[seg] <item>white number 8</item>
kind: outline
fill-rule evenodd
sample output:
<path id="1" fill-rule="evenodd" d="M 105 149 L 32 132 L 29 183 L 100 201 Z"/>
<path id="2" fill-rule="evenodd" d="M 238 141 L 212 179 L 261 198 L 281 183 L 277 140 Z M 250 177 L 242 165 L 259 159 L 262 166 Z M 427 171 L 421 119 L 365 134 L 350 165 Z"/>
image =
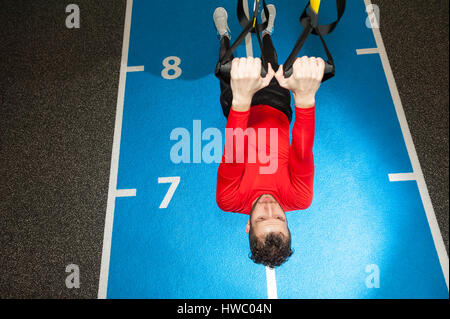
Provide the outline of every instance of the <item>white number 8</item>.
<path id="1" fill-rule="evenodd" d="M 174 56 L 170 56 L 166 58 L 165 58 L 162 63 L 165 67 L 161 72 L 161 76 L 166 79 L 172 80 L 177 78 L 182 74 L 182 70 L 179 67 L 181 60 L 179 57 Z M 169 70 L 174 70 L 174 74 L 169 74 Z M 171 64 L 170 61 L 174 61 Z"/>

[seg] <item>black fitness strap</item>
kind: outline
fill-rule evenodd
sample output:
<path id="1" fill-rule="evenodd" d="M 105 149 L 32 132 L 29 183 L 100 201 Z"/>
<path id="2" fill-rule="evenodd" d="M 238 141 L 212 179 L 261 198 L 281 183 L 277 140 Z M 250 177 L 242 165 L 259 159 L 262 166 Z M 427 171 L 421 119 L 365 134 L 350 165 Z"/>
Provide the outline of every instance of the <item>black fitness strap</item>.
<path id="1" fill-rule="evenodd" d="M 229 74 L 231 70 L 231 57 L 233 53 L 245 37 L 249 32 L 257 34 L 258 42 L 260 46 L 262 52 L 261 32 L 267 27 L 269 14 L 265 0 L 255 0 L 254 5 L 252 18 L 250 20 L 246 15 L 243 6 L 243 0 L 238 0 L 237 13 L 239 21 L 243 28 L 243 30 L 239 36 L 236 40 L 219 61 L 216 66 L 216 75 L 220 74 Z M 259 11 L 261 5 L 261 1 L 266 18 L 266 22 L 259 24 L 257 19 Z M 266 76 L 264 75 L 267 74 L 267 69 L 263 64 L 262 72 L 262 76 Z"/>
<path id="2" fill-rule="evenodd" d="M 323 82 L 331 78 L 335 75 L 335 65 L 331 54 L 323 38 L 324 35 L 327 35 L 334 30 L 345 12 L 346 0 L 336 0 L 337 12 L 337 20 L 330 24 L 326 25 L 318 25 L 318 14 L 313 11 L 308 4 L 305 8 L 300 18 L 300 22 L 305 28 L 295 45 L 293 50 L 284 64 L 284 76 L 289 77 L 292 73 L 292 66 L 296 59 L 298 54 L 303 46 L 306 40 L 311 33 L 319 36 L 327 56 L 327 60 L 325 66 L 324 75 L 322 81 Z"/>

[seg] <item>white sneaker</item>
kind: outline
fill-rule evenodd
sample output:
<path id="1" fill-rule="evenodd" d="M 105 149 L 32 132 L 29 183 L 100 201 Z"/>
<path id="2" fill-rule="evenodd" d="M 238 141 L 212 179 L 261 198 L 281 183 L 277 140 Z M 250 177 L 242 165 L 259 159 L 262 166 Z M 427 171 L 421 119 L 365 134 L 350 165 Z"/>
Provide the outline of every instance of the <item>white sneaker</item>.
<path id="1" fill-rule="evenodd" d="M 219 7 L 215 9 L 213 16 L 214 22 L 219 36 L 221 37 L 225 35 L 226 35 L 230 38 L 231 38 L 230 34 L 230 30 L 227 24 L 227 14 L 226 10 L 222 7 Z"/>
<path id="2" fill-rule="evenodd" d="M 267 33 L 272 34 L 272 33 L 274 29 L 274 22 L 276 15 L 276 10 L 274 5 L 272 4 L 267 5 L 267 6 L 269 13 L 269 17 L 268 24 L 266 28 L 263 32 L 263 33 Z M 263 24 L 266 20 L 266 18 L 264 10 L 262 10 L 261 15 L 261 20 Z"/>

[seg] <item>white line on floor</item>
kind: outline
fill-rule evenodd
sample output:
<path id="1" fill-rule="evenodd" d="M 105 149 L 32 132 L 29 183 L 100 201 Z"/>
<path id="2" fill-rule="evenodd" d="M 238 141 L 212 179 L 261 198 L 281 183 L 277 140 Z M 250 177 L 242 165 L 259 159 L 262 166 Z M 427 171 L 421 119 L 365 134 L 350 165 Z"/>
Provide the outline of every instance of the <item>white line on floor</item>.
<path id="1" fill-rule="evenodd" d="M 116 197 L 135 197 L 137 192 L 137 190 L 135 189 L 119 189 L 117 190 L 116 191 Z"/>
<path id="2" fill-rule="evenodd" d="M 131 17 L 133 0 L 127 0 L 126 14 L 125 18 L 120 75 L 116 111 L 116 115 L 114 133 L 112 152 L 110 173 L 108 195 L 105 222 L 103 244 L 102 256 L 99 283 L 98 298 L 105 299 L 107 295 L 107 290 L 109 269 L 111 246 L 116 193 L 120 148 L 124 101 L 126 77 L 128 58 L 128 54 L 130 34 Z"/>
<path id="3" fill-rule="evenodd" d="M 266 275 L 267 287 L 268 299 L 278 299 L 277 293 L 276 278 L 275 273 L 275 269 L 271 268 L 266 266 Z"/>
<path id="4" fill-rule="evenodd" d="M 277 299 L 277 290 L 276 281 L 275 270 L 269 267 L 266 267 L 266 277 L 267 287 L 268 299 Z M 248 33 L 245 39 L 246 43 L 246 52 L 247 56 L 249 56 L 253 57 L 253 53 L 252 40 L 251 33 Z M 250 18 L 249 13 L 248 1 L 244 1 L 243 4 L 245 14 Z"/>
<path id="5" fill-rule="evenodd" d="M 246 46 L 246 52 L 247 56 L 253 57 L 252 40 L 252 38 L 251 33 L 248 33 L 245 38 Z M 251 18 L 249 15 L 249 10 L 248 1 L 244 1 L 243 4 L 243 8 L 245 13 L 249 19 Z"/>
<path id="6" fill-rule="evenodd" d="M 365 49 L 357 49 L 356 52 L 357 55 L 375 54 L 378 54 L 379 53 L 378 48 L 369 48 Z"/>
<path id="7" fill-rule="evenodd" d="M 140 65 L 142 66 L 128 66 L 127 68 L 127 72 L 139 72 L 144 71 L 144 65 Z"/>
<path id="8" fill-rule="evenodd" d="M 415 173 L 396 173 L 394 174 L 388 174 L 390 182 L 407 181 L 414 181 L 417 179 Z"/>
<path id="9" fill-rule="evenodd" d="M 448 290 L 449 286 L 449 260 L 431 200 L 415 148 L 406 118 L 401 101 L 400 97 L 382 38 L 381 34 L 378 28 L 372 28 L 373 33 L 375 38 L 382 63 L 393 100 L 395 108 L 401 128 L 414 173 L 416 175 L 418 187 L 424 207 L 425 211 L 439 259 L 447 287 Z M 371 0 L 364 0 L 366 7 L 372 5 Z"/>

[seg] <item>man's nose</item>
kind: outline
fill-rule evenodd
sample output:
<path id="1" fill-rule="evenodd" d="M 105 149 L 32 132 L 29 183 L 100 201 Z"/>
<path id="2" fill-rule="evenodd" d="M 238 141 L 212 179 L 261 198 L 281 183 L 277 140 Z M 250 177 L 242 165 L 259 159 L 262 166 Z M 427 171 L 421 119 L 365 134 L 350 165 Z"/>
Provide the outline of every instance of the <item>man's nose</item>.
<path id="1" fill-rule="evenodd" d="M 269 217 L 273 217 L 274 212 L 273 205 L 270 203 L 266 203 L 266 211 Z"/>

